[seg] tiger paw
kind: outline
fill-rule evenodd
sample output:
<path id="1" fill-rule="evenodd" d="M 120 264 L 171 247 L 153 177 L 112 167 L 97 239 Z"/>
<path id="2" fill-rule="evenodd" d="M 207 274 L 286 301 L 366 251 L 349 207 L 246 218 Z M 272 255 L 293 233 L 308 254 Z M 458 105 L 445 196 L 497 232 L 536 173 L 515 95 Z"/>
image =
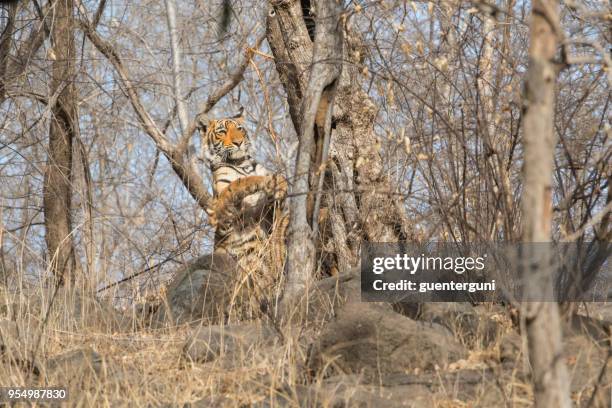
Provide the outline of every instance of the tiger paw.
<path id="1" fill-rule="evenodd" d="M 272 188 L 274 192 L 273 196 L 275 200 L 280 200 L 284 199 L 287 195 L 287 180 L 283 177 L 279 175 L 273 176 L 272 184 Z"/>
<path id="2" fill-rule="evenodd" d="M 208 216 L 208 220 L 210 225 L 214 228 L 216 228 L 217 224 L 218 224 L 217 215 L 215 208 L 216 206 L 214 201 L 212 204 L 205 209 L 205 211 Z"/>

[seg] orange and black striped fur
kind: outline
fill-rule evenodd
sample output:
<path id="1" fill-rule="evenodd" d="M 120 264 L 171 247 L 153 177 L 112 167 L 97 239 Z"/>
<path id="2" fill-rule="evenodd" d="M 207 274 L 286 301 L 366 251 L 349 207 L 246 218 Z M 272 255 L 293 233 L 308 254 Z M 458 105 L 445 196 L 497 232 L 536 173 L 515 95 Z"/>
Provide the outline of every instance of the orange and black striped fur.
<path id="1" fill-rule="evenodd" d="M 207 125 L 201 128 L 202 142 L 205 156 L 209 163 L 213 178 L 213 198 L 212 203 L 207 211 L 211 225 L 215 228 L 215 252 L 222 251 L 236 258 L 247 276 L 243 277 L 250 290 L 264 297 L 271 287 L 280 279 L 284 265 L 285 251 L 285 239 L 288 217 L 282 208 L 287 191 L 287 182 L 282 176 L 273 174 L 255 161 L 250 154 L 250 141 L 241 119 L 233 119 L 210 120 Z"/>

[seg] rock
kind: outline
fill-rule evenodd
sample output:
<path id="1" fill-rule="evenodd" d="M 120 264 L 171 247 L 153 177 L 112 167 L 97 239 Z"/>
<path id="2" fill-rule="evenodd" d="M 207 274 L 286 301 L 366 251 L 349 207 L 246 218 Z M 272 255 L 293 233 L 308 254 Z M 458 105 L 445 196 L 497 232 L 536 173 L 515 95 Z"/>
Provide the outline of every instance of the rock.
<path id="1" fill-rule="evenodd" d="M 580 311 L 579 313 L 588 315 L 601 321 L 607 326 L 612 326 L 612 302 L 607 302 L 605 303 L 595 303 L 589 304 L 587 310 Z"/>
<path id="2" fill-rule="evenodd" d="M 228 288 L 232 286 L 235 267 L 235 263 L 229 256 L 220 254 L 211 254 L 200 257 L 177 274 L 166 291 L 166 299 L 153 315 L 152 320 L 154 325 L 191 323 L 203 320 L 208 323 L 218 323 L 223 317 L 227 305 L 230 301 Z"/>
<path id="3" fill-rule="evenodd" d="M 310 385 L 298 385 L 286 386 L 278 390 L 275 404 L 269 404 L 265 406 L 344 407 L 409 407 L 416 408 L 468 406 L 491 407 L 505 407 L 503 391 L 496 382 L 499 374 L 493 370 L 479 370 L 462 370 L 450 373 L 441 371 L 430 373 L 411 374 L 395 373 L 380 378 L 380 382 L 373 384 L 363 383 L 364 377 L 357 375 L 339 375 L 322 380 Z"/>
<path id="4" fill-rule="evenodd" d="M 29 371 L 38 376 L 41 372 L 38 357 L 43 354 L 44 344 L 45 339 L 41 337 L 40 331 L 36 328 L 28 325 L 27 322 L 16 322 L 2 318 L 0 321 L 0 361 L 6 364 L 18 367 L 25 372 Z"/>
<path id="5" fill-rule="evenodd" d="M 420 402 L 430 402 L 430 406 L 453 407 L 457 406 L 500 407 L 505 407 L 503 390 L 499 388 L 501 373 L 490 369 L 465 369 L 452 372 L 443 372 L 412 374 L 393 374 L 381 379 L 381 383 L 389 390 L 413 390 L 417 385 L 425 388 L 429 394 L 430 400 L 423 399 L 424 394 L 416 394 L 415 397 L 421 397 Z M 511 374 L 509 378 L 505 378 L 500 382 L 513 382 L 514 378 Z"/>
<path id="6" fill-rule="evenodd" d="M 414 319 L 426 322 L 439 324 L 450 330 L 464 344 L 470 348 L 485 348 L 494 342 L 499 336 L 502 330 L 500 323 L 490 318 L 491 311 L 482 307 L 475 307 L 466 302 L 431 302 L 429 303 L 402 303 L 394 305 L 394 309 L 402 314 Z"/>
<path id="7" fill-rule="evenodd" d="M 89 347 L 74 350 L 49 358 L 46 365 L 47 375 L 51 378 L 61 379 L 63 384 L 67 384 L 75 381 L 80 381 L 92 374 L 99 375 L 101 370 L 103 361 L 101 356 Z"/>
<path id="8" fill-rule="evenodd" d="M 300 313 L 293 313 L 293 321 L 298 324 L 302 324 L 307 322 L 320 324 L 331 320 L 335 314 L 336 309 L 340 308 L 347 300 L 360 301 L 360 270 L 356 268 L 345 273 L 323 279 L 315 282 L 311 288 L 307 297 L 302 298 L 302 300 L 294 310 Z"/>
<path id="9" fill-rule="evenodd" d="M 198 362 L 209 362 L 217 358 L 222 355 L 231 359 L 240 358 L 245 352 L 258 346 L 266 346 L 273 345 L 278 340 L 277 333 L 273 328 L 258 322 L 245 324 L 226 326 L 221 325 L 207 326 L 203 326 L 195 329 L 187 341 L 183 349 L 183 356 L 191 361 Z"/>
<path id="10" fill-rule="evenodd" d="M 220 253 L 211 254 L 199 258 L 176 275 L 166 292 L 166 299 L 152 316 L 152 324 L 157 327 L 166 324 L 177 324 L 201 322 L 205 324 L 217 324 L 224 319 L 232 300 L 231 295 L 235 282 L 236 263 L 227 255 Z M 348 299 L 360 300 L 360 280 L 359 269 L 354 269 L 336 277 L 330 277 L 316 282 L 311 288 L 308 295 L 303 298 L 301 302 L 296 301 L 294 309 L 291 314 L 291 321 L 301 324 L 307 322 L 324 322 L 330 320 L 334 314 L 334 310 Z"/>
<path id="11" fill-rule="evenodd" d="M 344 305 L 334 320 L 327 324 L 320 336 L 314 343 L 309 356 L 309 367 L 313 374 L 329 368 L 339 372 L 363 374 L 365 379 L 374 380 L 393 372 L 409 372 L 415 370 L 431 370 L 444 367 L 450 363 L 466 356 L 466 350 L 444 329 L 437 325 L 417 322 L 376 304 L 351 302 Z"/>

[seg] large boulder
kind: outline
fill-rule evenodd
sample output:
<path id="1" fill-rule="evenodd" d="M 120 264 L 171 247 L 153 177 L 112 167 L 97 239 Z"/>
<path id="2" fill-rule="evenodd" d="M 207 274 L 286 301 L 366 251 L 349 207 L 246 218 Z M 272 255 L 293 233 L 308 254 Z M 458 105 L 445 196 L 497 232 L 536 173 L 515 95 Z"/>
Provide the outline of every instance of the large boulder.
<path id="1" fill-rule="evenodd" d="M 467 352 L 453 337 L 450 331 L 438 325 L 418 322 L 396 313 L 380 304 L 349 302 L 340 309 L 335 319 L 327 324 L 312 348 L 309 358 L 309 368 L 314 373 L 325 374 L 322 370 L 344 373 L 358 373 L 371 380 L 396 372 L 409 372 L 415 370 L 430 370 L 444 367 L 453 362 L 466 356 Z"/>
<path id="2" fill-rule="evenodd" d="M 167 289 L 165 298 L 151 319 L 154 325 L 191 323 L 201 321 L 208 323 L 216 323 L 223 318 L 227 306 L 231 300 L 230 295 L 230 290 L 234 283 L 236 264 L 230 256 L 216 253 L 203 256 L 197 259 L 178 273 L 173 279 L 170 285 Z"/>

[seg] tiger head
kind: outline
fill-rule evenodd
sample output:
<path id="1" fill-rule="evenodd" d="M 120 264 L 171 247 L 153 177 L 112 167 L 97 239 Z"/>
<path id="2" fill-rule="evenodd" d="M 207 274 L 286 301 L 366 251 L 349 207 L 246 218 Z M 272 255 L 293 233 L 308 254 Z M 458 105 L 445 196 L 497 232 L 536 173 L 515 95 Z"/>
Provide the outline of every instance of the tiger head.
<path id="1" fill-rule="evenodd" d="M 240 162 L 249 157 L 250 141 L 246 130 L 243 126 L 243 117 L 238 118 L 232 118 L 215 120 L 211 120 L 205 125 L 201 126 L 200 131 L 203 137 L 203 146 L 206 158 L 212 163 Z"/>

